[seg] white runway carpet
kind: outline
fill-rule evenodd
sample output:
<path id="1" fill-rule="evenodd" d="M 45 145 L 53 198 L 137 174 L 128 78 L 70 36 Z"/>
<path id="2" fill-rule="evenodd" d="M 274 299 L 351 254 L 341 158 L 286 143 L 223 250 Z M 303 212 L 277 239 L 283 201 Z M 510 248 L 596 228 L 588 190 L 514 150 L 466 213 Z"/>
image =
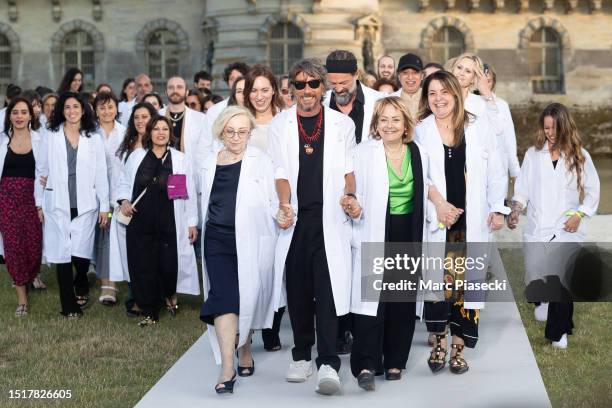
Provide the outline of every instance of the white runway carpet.
<path id="1" fill-rule="evenodd" d="M 256 371 L 254 377 L 238 378 L 233 395 L 217 395 L 213 389 L 219 372 L 213 358 L 207 333 L 203 335 L 138 403 L 137 408 L 172 408 L 217 407 L 266 408 L 283 407 L 287 408 L 321 406 L 329 407 L 372 408 L 405 407 L 500 408 L 543 408 L 551 406 L 531 348 L 515 304 L 489 302 L 481 314 L 479 331 L 480 339 L 475 350 L 467 350 L 465 354 L 471 370 L 460 376 L 452 374 L 447 368 L 434 376 L 426 364 L 429 354 L 424 323 L 417 322 L 413 344 L 406 370 L 399 382 L 386 382 L 382 376 L 376 378 L 376 392 L 366 392 L 360 389 L 350 372 L 348 356 L 342 356 L 341 380 L 343 385 L 342 394 L 329 397 L 315 394 L 316 372 L 307 382 L 299 384 L 285 382 L 284 375 L 291 359 L 292 338 L 287 313 L 283 319 L 281 334 L 283 349 L 278 352 L 266 352 L 263 348 L 260 333 L 255 333 L 253 346 Z M 313 348 L 313 359 L 317 351 Z"/>

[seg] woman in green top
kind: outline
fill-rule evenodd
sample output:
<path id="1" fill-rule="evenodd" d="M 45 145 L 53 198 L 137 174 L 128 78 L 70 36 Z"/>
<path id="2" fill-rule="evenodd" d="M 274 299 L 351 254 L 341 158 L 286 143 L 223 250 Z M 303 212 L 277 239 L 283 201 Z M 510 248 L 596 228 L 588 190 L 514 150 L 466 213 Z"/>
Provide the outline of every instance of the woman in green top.
<path id="1" fill-rule="evenodd" d="M 351 310 L 354 314 L 354 340 L 351 358 L 351 369 L 361 388 L 368 390 L 374 390 L 374 375 L 384 368 L 386 380 L 399 380 L 408 358 L 415 326 L 416 306 L 416 291 L 406 287 L 401 290 L 390 290 L 389 284 L 407 281 L 417 284 L 418 271 L 387 269 L 372 279 L 361 275 L 361 243 L 371 242 L 386 243 L 416 243 L 401 246 L 401 251 L 385 250 L 384 257 L 393 257 L 397 254 L 420 257 L 424 231 L 425 185 L 424 171 L 427 167 L 427 155 L 413 140 L 414 125 L 409 113 L 399 97 L 387 97 L 376 102 L 369 139 L 357 147 L 355 158 L 355 175 L 357 186 L 357 198 L 362 208 L 361 218 L 353 221 L 354 257 Z M 365 285 L 362 293 L 362 281 Z"/>

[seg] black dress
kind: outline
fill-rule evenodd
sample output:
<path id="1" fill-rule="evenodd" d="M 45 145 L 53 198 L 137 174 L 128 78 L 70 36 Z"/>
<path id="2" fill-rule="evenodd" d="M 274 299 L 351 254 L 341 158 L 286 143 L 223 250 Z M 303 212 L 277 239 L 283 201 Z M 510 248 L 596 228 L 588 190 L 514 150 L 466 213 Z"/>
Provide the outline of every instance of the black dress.
<path id="1" fill-rule="evenodd" d="M 136 173 L 132 195 L 132 202 L 148 186 L 146 193 L 136 206 L 137 211 L 126 229 L 126 237 L 128 264 L 132 289 L 136 302 L 145 315 L 155 320 L 159 319 L 159 311 L 163 304 L 165 298 L 169 298 L 176 293 L 178 263 L 175 220 L 174 215 L 174 205 L 167 195 L 167 183 L 168 175 L 172 173 L 172 160 L 169 152 L 163 164 L 150 149 L 146 154 Z"/>
<path id="2" fill-rule="evenodd" d="M 210 285 L 205 303 L 201 306 L 200 319 L 207 324 L 214 324 L 214 317 L 228 313 L 239 314 L 239 286 L 235 226 L 235 211 L 238 185 L 242 161 L 228 165 L 217 165 L 213 184 L 210 195 L 204 238 L 204 254 L 207 273 Z"/>

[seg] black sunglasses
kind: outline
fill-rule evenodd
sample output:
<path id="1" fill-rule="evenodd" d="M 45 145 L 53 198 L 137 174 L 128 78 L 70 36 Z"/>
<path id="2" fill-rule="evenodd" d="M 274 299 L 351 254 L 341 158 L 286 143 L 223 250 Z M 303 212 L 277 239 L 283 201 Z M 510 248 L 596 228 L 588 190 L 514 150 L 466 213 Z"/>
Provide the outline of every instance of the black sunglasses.
<path id="1" fill-rule="evenodd" d="M 321 79 L 314 79 L 316 80 L 304 81 L 299 81 L 295 80 L 292 82 L 294 87 L 298 90 L 304 90 L 307 84 L 311 89 L 318 89 L 321 83 Z"/>

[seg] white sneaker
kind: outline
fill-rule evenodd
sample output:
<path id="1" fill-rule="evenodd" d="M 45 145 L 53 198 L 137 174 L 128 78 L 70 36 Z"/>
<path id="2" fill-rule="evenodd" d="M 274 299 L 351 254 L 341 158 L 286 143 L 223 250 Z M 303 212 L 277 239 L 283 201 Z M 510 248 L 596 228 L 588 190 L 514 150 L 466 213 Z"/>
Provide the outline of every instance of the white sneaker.
<path id="1" fill-rule="evenodd" d="M 560 340 L 556 342 L 554 340 L 552 343 L 552 347 L 559 349 L 566 349 L 568 345 L 567 336 L 567 334 L 563 334 Z"/>
<path id="2" fill-rule="evenodd" d="M 323 364 L 318 371 L 318 378 L 316 392 L 320 394 L 327 395 L 332 395 L 340 390 L 341 385 L 339 376 L 335 369 L 328 365 Z"/>
<path id="3" fill-rule="evenodd" d="M 304 382 L 310 376 L 311 376 L 313 371 L 312 366 L 312 361 L 301 360 L 297 361 L 291 362 L 289 369 L 286 374 L 286 381 L 291 382 Z"/>
<path id="4" fill-rule="evenodd" d="M 548 311 L 548 302 L 544 302 L 539 305 L 535 307 L 534 314 L 536 321 L 542 322 L 546 322 L 547 321 Z"/>

